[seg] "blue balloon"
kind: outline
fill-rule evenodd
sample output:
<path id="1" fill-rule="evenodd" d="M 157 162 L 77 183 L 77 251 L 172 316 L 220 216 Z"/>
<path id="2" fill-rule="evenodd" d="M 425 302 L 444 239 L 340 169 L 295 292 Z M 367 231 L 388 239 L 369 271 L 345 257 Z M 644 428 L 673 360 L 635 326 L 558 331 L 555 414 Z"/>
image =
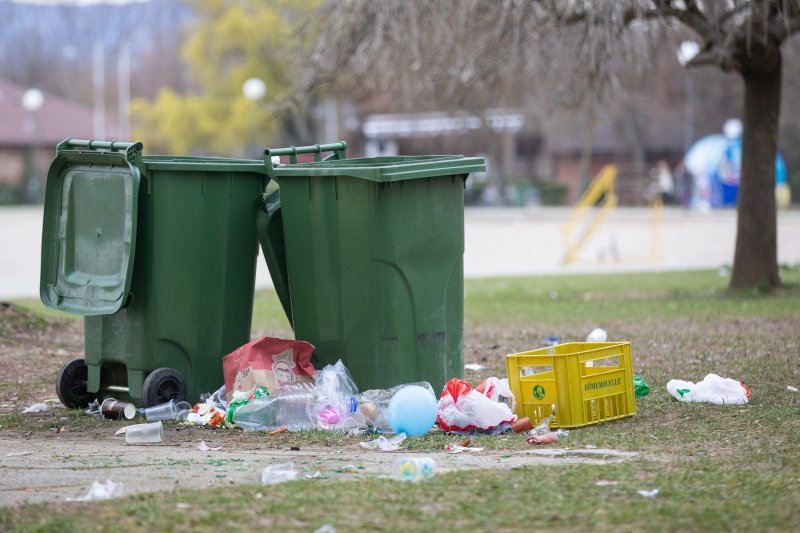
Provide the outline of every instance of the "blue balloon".
<path id="1" fill-rule="evenodd" d="M 435 396 L 429 391 L 422 387 L 415 385 L 409 385 L 396 392 L 389 402 L 387 413 L 389 425 L 396 434 L 404 433 L 408 436 L 420 436 L 428 433 L 436 421 L 438 406 Z"/>

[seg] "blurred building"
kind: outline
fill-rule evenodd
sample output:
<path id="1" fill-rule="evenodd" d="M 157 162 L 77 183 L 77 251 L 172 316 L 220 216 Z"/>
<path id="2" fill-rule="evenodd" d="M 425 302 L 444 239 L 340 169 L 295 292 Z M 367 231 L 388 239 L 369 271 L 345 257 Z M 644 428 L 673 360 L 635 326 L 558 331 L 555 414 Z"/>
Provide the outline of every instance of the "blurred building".
<path id="1" fill-rule="evenodd" d="M 23 98 L 28 88 L 0 79 L 0 203 L 12 203 L 28 201 L 42 201 L 48 167 L 54 156 L 56 145 L 68 137 L 79 138 L 92 138 L 93 126 L 93 116 L 92 109 L 46 94 L 37 109 L 23 105 Z"/>

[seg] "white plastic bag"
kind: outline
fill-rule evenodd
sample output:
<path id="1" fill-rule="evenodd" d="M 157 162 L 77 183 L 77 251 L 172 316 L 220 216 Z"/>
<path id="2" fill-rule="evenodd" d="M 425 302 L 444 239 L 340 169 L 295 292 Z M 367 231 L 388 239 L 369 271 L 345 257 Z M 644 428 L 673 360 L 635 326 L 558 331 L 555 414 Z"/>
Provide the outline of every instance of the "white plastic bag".
<path id="1" fill-rule="evenodd" d="M 739 405 L 748 403 L 750 396 L 750 391 L 744 384 L 734 379 L 723 378 L 715 374 L 709 374 L 700 382 L 696 383 L 673 379 L 667 383 L 667 389 L 670 394 L 681 402 L 696 402 L 711 403 L 721 405 Z"/>
<path id="2" fill-rule="evenodd" d="M 504 403 L 509 406 L 510 410 L 513 412 L 516 406 L 515 398 L 509 386 L 507 378 L 500 379 L 496 377 L 490 377 L 476 387 L 476 390 L 496 402 Z"/>
<path id="3" fill-rule="evenodd" d="M 496 401 L 472 388 L 468 382 L 453 377 L 447 384 L 438 403 L 438 413 L 437 420 L 441 428 L 446 431 L 466 431 L 474 429 L 487 430 L 498 426 L 503 423 L 515 421 L 516 417 L 507 404 Z"/>

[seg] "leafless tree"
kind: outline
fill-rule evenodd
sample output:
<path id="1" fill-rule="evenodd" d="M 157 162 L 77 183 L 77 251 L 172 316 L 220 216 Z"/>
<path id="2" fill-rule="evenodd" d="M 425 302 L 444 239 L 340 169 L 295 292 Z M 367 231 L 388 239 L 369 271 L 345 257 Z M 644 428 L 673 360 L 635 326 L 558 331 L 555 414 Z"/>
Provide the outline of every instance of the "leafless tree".
<path id="1" fill-rule="evenodd" d="M 443 101 L 467 106 L 475 99 L 489 94 L 498 105 L 539 89 L 558 96 L 560 103 L 576 105 L 588 98 L 596 99 L 624 84 L 621 67 L 646 68 L 655 49 L 688 30 L 702 42 L 699 53 L 689 62 L 689 67 L 711 65 L 740 74 L 744 84 L 742 177 L 740 182 L 738 227 L 731 288 L 754 286 L 780 287 L 777 260 L 776 217 L 774 182 L 781 90 L 782 44 L 800 28 L 800 0 L 355 0 L 343 1 L 329 0 L 321 5 L 317 25 L 310 29 L 320 32 L 309 85 L 331 81 L 351 90 L 380 89 L 404 99 L 413 94 L 424 95 L 432 106 Z"/>

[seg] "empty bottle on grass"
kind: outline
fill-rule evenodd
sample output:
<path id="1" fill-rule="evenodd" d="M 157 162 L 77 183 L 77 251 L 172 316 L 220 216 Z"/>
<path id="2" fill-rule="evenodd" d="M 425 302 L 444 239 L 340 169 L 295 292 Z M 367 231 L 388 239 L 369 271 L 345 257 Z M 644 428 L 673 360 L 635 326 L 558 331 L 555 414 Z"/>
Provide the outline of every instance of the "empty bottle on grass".
<path id="1" fill-rule="evenodd" d="M 406 481 L 412 481 L 416 482 L 428 479 L 434 476 L 436 472 L 436 463 L 432 458 L 426 457 L 406 457 L 398 459 L 394 464 L 392 471 L 392 477 L 397 480 Z"/>
<path id="2" fill-rule="evenodd" d="M 310 391 L 292 391 L 272 396 L 257 398 L 250 402 L 237 408 L 233 416 L 233 422 L 246 431 L 269 431 L 284 427 L 291 431 L 312 428 L 316 425 L 313 409 L 316 395 Z"/>

